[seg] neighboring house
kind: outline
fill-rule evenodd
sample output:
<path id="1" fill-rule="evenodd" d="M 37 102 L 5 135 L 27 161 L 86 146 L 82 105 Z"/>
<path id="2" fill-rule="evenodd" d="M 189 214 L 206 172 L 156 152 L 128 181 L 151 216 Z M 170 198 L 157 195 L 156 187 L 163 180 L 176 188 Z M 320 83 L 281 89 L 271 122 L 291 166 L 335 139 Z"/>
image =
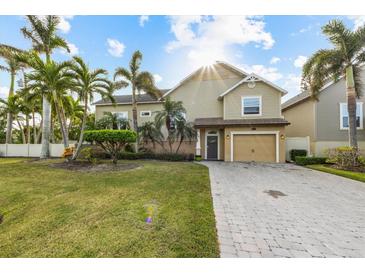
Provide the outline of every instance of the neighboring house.
<path id="1" fill-rule="evenodd" d="M 289 137 L 304 137 L 309 136 L 310 142 L 310 154 L 319 155 L 325 155 L 325 149 L 348 145 L 348 119 L 346 93 L 346 86 L 345 79 L 343 78 L 336 83 L 330 82 L 318 93 L 317 100 L 312 98 L 308 92 L 303 92 L 282 104 L 282 109 L 285 119 L 289 121 L 290 125 L 286 129 L 286 135 Z M 359 147 L 365 150 L 365 138 L 363 121 L 364 121 L 363 105 L 365 101 L 365 97 L 361 97 L 357 102 L 357 134 Z M 365 71 L 361 72 L 361 79 L 365 79 Z"/>
<path id="2" fill-rule="evenodd" d="M 205 159 L 211 160 L 285 162 L 285 126 L 289 124 L 283 117 L 281 111 L 281 97 L 286 94 L 284 90 L 256 74 L 249 74 L 225 62 L 217 62 L 213 65 L 202 67 L 188 76 L 172 89 L 163 92 L 162 98 L 154 99 L 146 95 L 141 95 L 138 100 L 138 124 L 153 120 L 154 113 L 162 108 L 162 100 L 168 96 L 175 101 L 182 101 L 186 111 L 186 120 L 194 123 L 198 133 L 197 141 L 190 145 L 191 151 Z M 96 119 L 100 119 L 105 111 L 116 112 L 126 118 L 132 119 L 131 95 L 116 96 L 117 105 L 113 107 L 110 102 L 102 101 L 95 102 L 96 110 Z"/>

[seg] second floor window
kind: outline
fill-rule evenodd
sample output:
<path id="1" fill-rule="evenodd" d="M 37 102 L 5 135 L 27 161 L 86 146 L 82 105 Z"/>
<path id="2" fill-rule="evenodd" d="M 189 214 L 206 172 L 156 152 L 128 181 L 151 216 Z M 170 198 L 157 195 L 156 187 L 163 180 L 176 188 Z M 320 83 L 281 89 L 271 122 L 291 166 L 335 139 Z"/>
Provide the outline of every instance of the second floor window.
<path id="1" fill-rule="evenodd" d="M 348 114 L 347 103 L 340 103 L 340 129 L 348 129 L 349 127 L 349 119 Z M 357 129 L 362 129 L 363 127 L 363 114 L 362 103 L 360 102 L 358 102 L 356 108 L 356 121 Z"/>
<path id="2" fill-rule="evenodd" d="M 261 115 L 261 97 L 243 97 L 242 100 L 242 116 L 251 115 Z"/>

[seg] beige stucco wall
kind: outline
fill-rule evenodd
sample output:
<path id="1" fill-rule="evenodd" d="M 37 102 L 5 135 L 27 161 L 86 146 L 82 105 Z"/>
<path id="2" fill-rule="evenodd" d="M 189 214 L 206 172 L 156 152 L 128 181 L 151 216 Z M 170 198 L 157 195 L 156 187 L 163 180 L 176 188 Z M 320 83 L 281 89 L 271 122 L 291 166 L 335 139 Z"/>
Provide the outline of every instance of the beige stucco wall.
<path id="1" fill-rule="evenodd" d="M 154 116 L 155 116 L 154 112 L 161 110 L 162 110 L 162 103 L 151 103 L 147 104 L 138 104 L 137 109 L 137 119 L 138 125 L 140 125 L 148 121 L 154 121 Z M 106 106 L 96 105 L 95 111 L 96 119 L 97 120 L 101 118 L 104 114 L 104 112 L 123 112 L 127 111 L 128 113 L 128 119 L 132 122 L 133 115 L 132 114 L 132 105 L 122 105 L 110 106 Z M 140 112 L 142 111 L 152 111 L 152 113 L 151 117 L 140 117 Z"/>
<path id="2" fill-rule="evenodd" d="M 190 79 L 171 93 L 169 95 L 172 100 L 177 101 L 182 101 L 187 111 L 187 120 L 193 122 L 196 118 L 219 117 L 223 117 L 223 102 L 218 100 L 218 96 L 235 84 L 241 80 L 243 76 L 229 69 L 222 65 L 215 65 L 211 67 L 207 67 L 199 72 L 196 76 Z"/>
<path id="3" fill-rule="evenodd" d="M 270 132 L 272 131 L 279 132 L 279 162 L 283 163 L 284 161 L 285 163 L 285 138 L 281 138 L 281 136 L 285 137 L 285 128 L 284 126 L 270 127 L 261 126 L 257 126 L 255 131 L 253 133 L 261 131 L 266 131 Z M 231 140 L 232 142 L 231 133 L 233 131 L 252 131 L 252 127 L 228 127 L 224 129 L 225 143 L 224 160 L 227 161 L 231 161 Z M 229 136 L 229 139 L 227 139 L 227 136 Z"/>
<path id="4" fill-rule="evenodd" d="M 231 119 L 270 118 L 281 118 L 281 92 L 266 84 L 262 82 L 257 82 L 255 88 L 249 88 L 246 83 L 241 84 L 241 85 L 229 93 L 223 98 L 224 108 L 224 119 Z M 261 115 L 248 115 L 242 116 L 242 97 L 246 96 L 260 96 L 262 104 L 262 111 Z"/>
<path id="5" fill-rule="evenodd" d="M 291 137 L 305 137 L 310 136 L 310 146 L 311 154 L 315 149 L 314 143 L 316 139 L 316 125 L 315 120 L 316 106 L 315 108 L 316 101 L 311 99 L 307 99 L 307 100 L 299 104 L 289 108 L 282 111 L 284 118 L 291 124 L 286 127 L 286 136 Z"/>

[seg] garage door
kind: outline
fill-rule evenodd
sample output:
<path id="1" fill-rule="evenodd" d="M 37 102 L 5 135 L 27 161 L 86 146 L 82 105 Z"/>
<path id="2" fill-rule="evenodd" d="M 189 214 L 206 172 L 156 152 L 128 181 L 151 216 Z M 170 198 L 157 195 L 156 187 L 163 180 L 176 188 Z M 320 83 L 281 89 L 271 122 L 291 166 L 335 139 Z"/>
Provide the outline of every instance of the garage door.
<path id="1" fill-rule="evenodd" d="M 233 161 L 246 161 L 269 162 L 276 162 L 276 135 L 270 134 L 244 135 L 246 134 L 238 135 L 235 134 L 233 138 Z"/>

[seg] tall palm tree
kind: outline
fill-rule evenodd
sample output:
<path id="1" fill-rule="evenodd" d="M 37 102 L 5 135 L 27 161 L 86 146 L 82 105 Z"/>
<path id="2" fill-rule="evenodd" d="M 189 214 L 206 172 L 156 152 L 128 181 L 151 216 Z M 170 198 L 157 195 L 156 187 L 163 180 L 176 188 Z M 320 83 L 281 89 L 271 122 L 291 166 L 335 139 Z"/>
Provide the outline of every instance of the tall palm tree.
<path id="1" fill-rule="evenodd" d="M 16 55 L 17 54 L 22 52 L 22 50 L 16 48 L 8 45 L 2 44 L 0 44 L 0 57 L 1 57 L 6 60 L 5 61 L 7 65 L 8 66 L 0 66 L 0 70 L 3 70 L 9 72 L 11 77 L 10 82 L 10 86 L 9 91 L 8 98 L 14 96 L 15 80 L 16 75 L 19 70 L 23 67 L 24 67 L 24 64 L 23 64 L 17 60 Z M 13 117 L 9 112 L 7 115 L 7 124 L 6 139 L 6 143 L 11 143 L 12 141 L 12 133 Z"/>
<path id="2" fill-rule="evenodd" d="M 30 39 L 33 45 L 33 49 L 40 53 L 44 53 L 46 57 L 46 63 L 51 63 L 51 55 L 54 49 L 63 48 L 70 52 L 68 45 L 65 39 L 62 38 L 56 34 L 58 23 L 59 25 L 60 19 L 58 16 L 47 16 L 43 18 L 31 15 L 26 16 L 26 17 L 30 27 L 23 27 L 21 30 L 25 38 Z M 51 107 L 50 103 L 46 94 L 44 94 L 42 101 L 43 122 L 42 125 L 42 146 L 40 158 L 48 158 L 49 156 L 50 123 Z"/>
<path id="3" fill-rule="evenodd" d="M 316 96 L 323 86 L 331 80 L 337 81 L 343 76 L 346 81 L 346 88 L 347 104 L 349 119 L 349 145 L 357 149 L 356 116 L 356 98 L 360 98 L 362 85 L 360 78 L 360 67 L 365 61 L 365 25 L 354 31 L 347 28 L 342 21 L 337 20 L 333 20 L 321 28 L 323 33 L 333 45 L 333 49 L 323 49 L 319 50 L 310 57 L 303 67 L 302 80 L 303 87 L 309 90 L 313 96 Z"/>
<path id="4" fill-rule="evenodd" d="M 43 96 L 43 128 L 46 129 L 42 131 L 44 135 L 49 134 L 49 130 L 51 113 L 51 107 L 45 106 L 45 102 L 49 103 L 51 100 L 53 101 L 60 126 L 65 149 L 69 146 L 66 120 L 62 106 L 62 101 L 60 98 L 64 96 L 66 91 L 73 87 L 72 76 L 67 70 L 72 66 L 71 62 L 63 62 L 59 63 L 52 61 L 44 62 L 36 52 L 33 51 L 29 53 L 18 55 L 18 59 L 25 63 L 34 70 L 27 74 L 28 85 L 23 90 L 37 90 L 42 92 Z M 49 109 L 50 112 L 45 114 L 45 110 Z"/>
<path id="5" fill-rule="evenodd" d="M 156 111 L 155 122 L 157 128 L 161 129 L 162 125 L 165 125 L 168 132 L 167 140 L 170 148 L 170 152 L 172 152 L 172 146 L 175 141 L 176 137 L 176 128 L 179 121 L 185 121 L 184 115 L 186 111 L 183 105 L 182 101 L 172 101 L 168 96 L 163 104 L 163 109 L 160 111 Z"/>
<path id="6" fill-rule="evenodd" d="M 84 114 L 83 114 L 81 130 L 76 150 L 72 158 L 74 161 L 78 156 L 82 145 L 87 116 L 88 105 L 93 99 L 95 94 L 99 94 L 102 98 L 107 98 L 114 102 L 114 98 L 112 95 L 114 91 L 114 85 L 110 81 L 106 79 L 107 71 L 103 69 L 99 69 L 91 70 L 85 62 L 79 57 L 74 57 L 74 63 L 71 68 L 72 72 L 71 73 L 74 79 L 73 90 L 77 93 L 79 98 L 84 104 Z"/>
<path id="7" fill-rule="evenodd" d="M 132 90 L 132 106 L 133 124 L 133 128 L 136 133 L 138 129 L 137 114 L 137 106 L 138 102 L 137 97 L 141 92 L 145 92 L 155 98 L 161 97 L 160 91 L 156 88 L 153 75 L 149 72 L 145 71 L 140 71 L 141 64 L 142 58 L 142 53 L 139 51 L 135 51 L 133 54 L 129 64 L 129 68 L 125 68 L 121 67 L 117 68 L 114 75 L 114 80 L 120 77 L 123 79 L 117 82 L 120 85 L 125 87 L 130 86 Z"/>

